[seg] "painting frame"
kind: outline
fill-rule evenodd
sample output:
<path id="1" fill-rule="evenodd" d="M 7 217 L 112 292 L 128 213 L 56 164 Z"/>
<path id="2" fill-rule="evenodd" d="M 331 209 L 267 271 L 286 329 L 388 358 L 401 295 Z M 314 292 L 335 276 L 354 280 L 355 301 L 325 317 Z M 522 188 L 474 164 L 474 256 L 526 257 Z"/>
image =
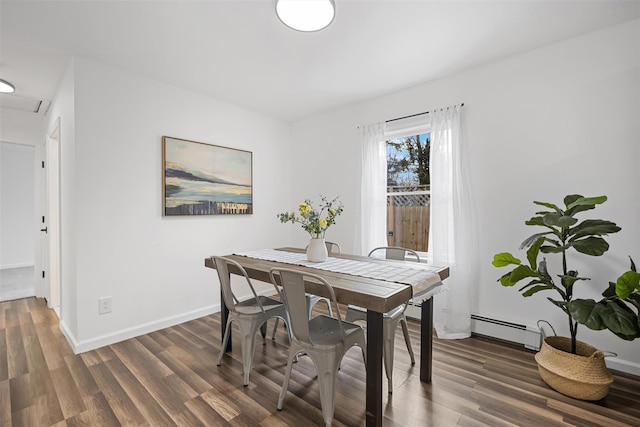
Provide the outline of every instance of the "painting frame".
<path id="1" fill-rule="evenodd" d="M 184 216 L 233 215 L 253 215 L 253 153 L 246 150 L 184 139 L 163 135 L 162 140 L 162 216 Z"/>

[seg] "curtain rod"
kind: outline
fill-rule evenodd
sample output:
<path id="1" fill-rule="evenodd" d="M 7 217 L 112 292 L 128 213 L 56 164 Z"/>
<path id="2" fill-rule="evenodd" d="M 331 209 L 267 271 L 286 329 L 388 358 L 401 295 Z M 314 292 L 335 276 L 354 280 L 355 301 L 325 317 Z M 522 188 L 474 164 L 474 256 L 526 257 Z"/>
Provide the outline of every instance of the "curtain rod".
<path id="1" fill-rule="evenodd" d="M 384 122 L 387 123 L 404 119 L 415 117 L 417 116 L 429 114 L 429 111 L 425 111 L 425 112 L 418 113 L 401 117 L 396 118 L 387 120 Z M 464 103 L 463 103 L 459 105 L 461 106 L 460 107 L 464 106 Z"/>

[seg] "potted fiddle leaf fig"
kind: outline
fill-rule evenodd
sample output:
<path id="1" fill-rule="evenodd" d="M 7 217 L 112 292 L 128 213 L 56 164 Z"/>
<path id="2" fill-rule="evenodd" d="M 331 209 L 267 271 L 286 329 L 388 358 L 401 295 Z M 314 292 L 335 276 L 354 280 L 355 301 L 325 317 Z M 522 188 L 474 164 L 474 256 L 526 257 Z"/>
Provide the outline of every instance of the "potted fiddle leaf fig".
<path id="1" fill-rule="evenodd" d="M 520 282 L 524 284 L 518 289 L 526 298 L 543 291 L 553 291 L 557 296 L 548 300 L 567 314 L 570 337 L 546 337 L 536 358 L 542 378 L 554 389 L 576 398 L 588 400 L 599 400 L 607 394 L 609 385 L 613 380 L 604 363 L 604 353 L 576 339 L 579 323 L 589 320 L 588 300 L 574 299 L 577 284 L 590 279 L 569 268 L 567 254 L 574 252 L 588 256 L 602 256 L 610 247 L 603 237 L 621 230 L 614 222 L 598 219 L 579 220 L 575 215 L 593 209 L 607 200 L 607 196 L 587 197 L 580 195 L 566 195 L 563 208 L 552 203 L 535 201 L 534 203 L 547 209 L 539 211 L 524 224 L 531 226 L 542 227 L 544 231 L 533 234 L 521 244 L 520 249 L 526 249 L 526 264 L 507 251 L 494 255 L 493 265 L 497 267 L 515 266 L 512 270 L 502 276 L 499 281 L 504 287 L 512 287 Z M 602 324 L 594 321 L 587 324 L 601 329 L 604 324 L 603 316 L 611 312 L 618 313 L 619 301 L 607 294 L 612 299 L 596 303 L 608 306 L 597 311 Z M 560 257 L 562 272 L 554 276 L 548 271 L 546 257 L 540 259 L 540 254 Z M 597 384 L 585 384 L 584 381 L 593 381 Z M 573 314 L 579 312 L 581 317 L 575 318 Z M 589 376 L 589 380 L 582 378 L 585 374 Z M 594 374 L 592 370 L 602 371 Z"/>

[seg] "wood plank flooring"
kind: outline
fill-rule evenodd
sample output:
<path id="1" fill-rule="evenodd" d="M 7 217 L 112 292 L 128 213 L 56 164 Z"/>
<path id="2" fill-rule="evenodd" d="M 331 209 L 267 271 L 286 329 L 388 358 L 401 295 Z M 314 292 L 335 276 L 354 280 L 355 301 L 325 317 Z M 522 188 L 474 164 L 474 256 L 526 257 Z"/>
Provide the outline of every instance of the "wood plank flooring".
<path id="1" fill-rule="evenodd" d="M 256 347 L 250 385 L 244 388 L 239 344 L 234 338 L 234 351 L 224 357 L 222 367 L 215 366 L 220 344 L 220 314 L 209 316 L 75 356 L 59 330 L 56 316 L 41 299 L 29 298 L 0 303 L 0 426 L 308 426 L 323 425 L 315 370 L 308 358 L 302 357 L 294 369 L 282 412 L 275 409 L 286 364 L 288 345 L 285 329 L 281 327 L 275 340 Z M 600 402 L 583 402 L 566 397 L 548 388 L 539 377 L 532 352 L 511 345 L 477 337 L 452 341 L 434 339 L 434 361 L 433 382 L 427 385 L 419 381 L 419 366 L 411 366 L 399 327 L 396 341 L 394 393 L 384 397 L 384 426 L 492 426 L 640 426 L 640 378 L 614 372 L 615 381 L 608 396 Z M 361 426 L 365 424 L 365 370 L 358 348 L 347 352 L 338 379 L 334 426 Z M 419 352 L 419 324 L 409 322 L 414 351 Z"/>

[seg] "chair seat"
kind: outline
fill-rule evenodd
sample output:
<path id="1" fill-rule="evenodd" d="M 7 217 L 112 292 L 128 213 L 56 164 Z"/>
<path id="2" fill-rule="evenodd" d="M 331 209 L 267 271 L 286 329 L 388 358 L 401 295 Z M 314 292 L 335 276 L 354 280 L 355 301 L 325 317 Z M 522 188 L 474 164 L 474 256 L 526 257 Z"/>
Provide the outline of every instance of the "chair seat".
<path id="1" fill-rule="evenodd" d="M 240 302 L 236 304 L 236 308 L 239 313 L 246 314 L 256 314 L 261 313 L 260 305 L 259 307 L 255 298 L 250 298 L 250 299 Z M 282 307 L 283 309 L 284 305 L 281 301 L 275 300 L 266 296 L 259 296 L 258 299 L 264 308 L 265 312 L 271 310 L 276 309 Z"/>
<path id="2" fill-rule="evenodd" d="M 328 346 L 333 347 L 342 341 L 337 319 L 323 315 L 319 315 L 309 320 L 309 336 L 315 347 L 322 346 Z M 346 340 L 349 342 L 349 337 L 354 334 L 361 333 L 362 329 L 360 326 L 349 322 L 342 321 Z"/>
<path id="3" fill-rule="evenodd" d="M 347 306 L 347 313 L 346 315 L 347 321 L 362 320 L 366 321 L 366 309 L 358 306 L 352 305 Z M 403 315 L 404 311 L 404 305 L 401 305 L 383 314 L 383 319 L 392 319 L 394 320 L 399 318 Z"/>

